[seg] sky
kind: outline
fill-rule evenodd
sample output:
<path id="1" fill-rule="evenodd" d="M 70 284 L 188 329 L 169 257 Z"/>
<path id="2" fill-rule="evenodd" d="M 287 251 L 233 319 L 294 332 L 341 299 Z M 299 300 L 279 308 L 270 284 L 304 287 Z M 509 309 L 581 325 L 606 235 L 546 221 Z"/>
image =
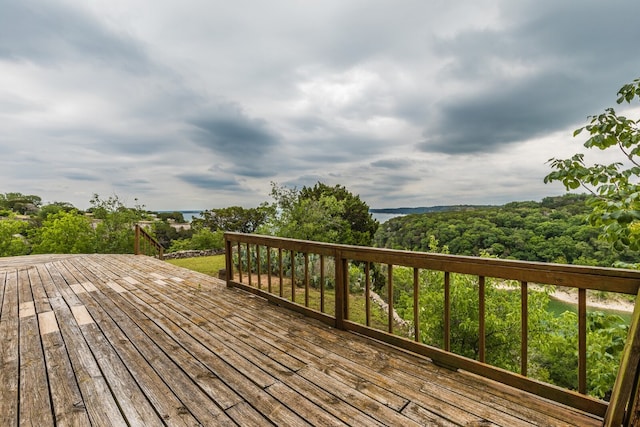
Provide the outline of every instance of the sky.
<path id="1" fill-rule="evenodd" d="M 615 105 L 617 89 L 639 77 L 640 2 L 633 0 L 393 0 L 91 0 L 0 0 L 0 191 L 39 195 L 45 203 L 67 201 L 84 210 L 95 192 L 104 198 L 116 195 L 128 205 L 141 204 L 152 210 L 201 210 L 238 205 L 250 208 L 269 200 L 272 184 L 299 188 L 316 184 L 343 185 L 373 208 L 469 204 L 500 204 L 564 194 L 562 185 L 542 183 L 552 157 L 564 158 L 583 150 L 584 136 L 573 138 L 572 133 L 593 115 Z"/>

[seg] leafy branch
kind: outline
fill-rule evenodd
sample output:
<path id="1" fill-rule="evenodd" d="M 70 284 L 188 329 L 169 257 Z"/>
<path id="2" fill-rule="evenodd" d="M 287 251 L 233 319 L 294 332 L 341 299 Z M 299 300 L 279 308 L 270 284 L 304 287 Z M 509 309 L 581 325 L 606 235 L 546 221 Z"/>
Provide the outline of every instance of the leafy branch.
<path id="1" fill-rule="evenodd" d="M 567 190 L 585 189 L 594 197 L 588 202 L 593 210 L 588 217 L 590 224 L 601 227 L 603 237 L 619 250 L 627 247 L 633 250 L 640 250 L 640 186 L 638 182 L 640 175 L 640 162 L 637 158 L 640 154 L 640 119 L 630 119 L 624 116 L 619 116 L 613 108 L 607 108 L 603 114 L 591 116 L 589 124 L 574 131 L 574 137 L 585 131 L 590 135 L 584 145 L 588 149 L 597 148 L 601 150 L 616 149 L 623 155 L 623 160 L 607 164 L 586 165 L 583 153 L 578 153 L 567 159 L 552 158 L 548 161 L 553 171 L 544 178 L 545 183 L 560 181 Z M 620 88 L 618 92 L 617 104 L 625 103 L 631 104 L 634 99 L 640 99 L 640 78 Z"/>

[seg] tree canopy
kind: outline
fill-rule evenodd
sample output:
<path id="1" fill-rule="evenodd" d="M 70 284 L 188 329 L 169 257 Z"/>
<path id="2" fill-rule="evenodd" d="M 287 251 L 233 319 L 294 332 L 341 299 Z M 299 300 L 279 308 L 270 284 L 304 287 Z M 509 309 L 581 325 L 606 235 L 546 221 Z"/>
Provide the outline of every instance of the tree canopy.
<path id="1" fill-rule="evenodd" d="M 25 255 L 29 254 L 30 249 L 26 237 L 28 226 L 27 222 L 11 219 L 0 220 L 0 257 L 9 256 Z"/>
<path id="2" fill-rule="evenodd" d="M 43 222 L 42 226 L 37 229 L 32 250 L 32 253 L 38 254 L 55 253 L 92 253 L 96 251 L 96 235 L 95 231 L 92 227 L 90 219 L 83 215 L 79 215 L 77 211 L 66 212 L 62 210 L 55 213 L 49 214 Z"/>
<path id="3" fill-rule="evenodd" d="M 338 185 L 331 187 L 319 182 L 313 187 L 304 187 L 300 190 L 272 184 L 272 196 L 275 200 L 273 214 L 269 222 L 262 228 L 262 232 L 280 236 L 308 240 L 367 246 L 372 245 L 373 237 L 379 225 L 369 212 L 369 206 L 356 195 L 347 190 L 344 186 Z"/>
<path id="4" fill-rule="evenodd" d="M 253 233 L 262 225 L 266 222 L 272 210 L 267 204 L 263 204 L 256 208 L 244 208 L 240 206 L 232 206 L 224 208 L 213 209 L 204 211 L 200 213 L 201 218 L 193 218 L 192 225 L 196 228 L 207 228 L 212 231 L 218 230 L 247 233 Z"/>
<path id="5" fill-rule="evenodd" d="M 93 212 L 94 217 L 100 220 L 96 226 L 95 230 L 97 239 L 97 251 L 101 253 L 129 253 L 133 252 L 134 242 L 134 235 L 133 230 L 136 223 L 145 217 L 143 206 L 137 205 L 133 208 L 128 208 L 120 199 L 117 195 L 111 196 L 105 199 L 100 197 L 97 193 L 90 201 L 91 205 L 90 211 Z"/>
<path id="6" fill-rule="evenodd" d="M 554 171 L 545 177 L 544 182 L 560 181 L 569 190 L 583 188 L 594 196 L 589 202 L 592 210 L 588 217 L 591 224 L 600 227 L 602 236 L 618 250 L 629 248 L 636 251 L 640 249 L 640 128 L 640 119 L 633 119 L 617 114 L 613 108 L 607 108 L 603 113 L 590 117 L 590 123 L 574 131 L 574 137 L 585 131 L 590 135 L 584 144 L 587 149 L 597 149 L 617 153 L 618 160 L 605 164 L 587 164 L 584 153 L 578 153 L 567 159 L 552 158 L 548 161 Z M 618 92 L 617 104 L 630 103 L 636 99 L 640 100 L 640 78 L 620 88 Z"/>
<path id="7" fill-rule="evenodd" d="M 539 202 L 511 202 L 504 206 L 408 215 L 391 219 L 382 225 L 375 236 L 375 246 L 420 251 L 430 251 L 430 237 L 434 237 L 453 254 L 478 256 L 485 252 L 498 257 L 531 261 L 566 263 L 588 265 L 611 266 L 618 261 L 633 262 L 637 255 L 629 250 L 614 252 L 607 243 L 598 239 L 599 229 L 584 221 L 591 209 L 586 203 L 592 196 L 568 194 L 560 197 L 548 197 Z"/>
<path id="8" fill-rule="evenodd" d="M 27 195 L 17 192 L 9 192 L 4 194 L 0 193 L 0 208 L 2 208 L 22 214 L 35 213 L 42 204 L 41 196 L 33 195 Z"/>

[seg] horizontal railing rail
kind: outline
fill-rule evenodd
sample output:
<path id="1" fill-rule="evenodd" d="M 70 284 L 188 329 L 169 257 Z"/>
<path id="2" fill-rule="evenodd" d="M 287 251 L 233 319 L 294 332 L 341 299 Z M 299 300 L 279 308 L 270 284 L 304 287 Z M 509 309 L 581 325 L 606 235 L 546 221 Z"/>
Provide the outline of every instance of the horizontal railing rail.
<path id="1" fill-rule="evenodd" d="M 225 233 L 227 285 L 241 288 L 341 329 L 353 331 L 428 357 L 441 366 L 468 371 L 614 421 L 606 425 L 619 425 L 624 416 L 628 419 L 634 393 L 637 389 L 638 358 L 633 355 L 629 361 L 630 346 L 636 345 L 638 309 L 634 315 L 625 354 L 610 403 L 587 395 L 587 290 L 637 295 L 640 288 L 640 271 L 554 264 L 404 251 L 323 243 L 239 233 Z M 578 386 L 576 392 L 528 377 L 528 335 L 530 328 L 528 301 L 533 286 L 552 285 L 575 288 L 578 294 Z M 520 373 L 487 364 L 487 308 L 486 289 L 487 280 L 510 281 L 520 287 Z M 477 287 L 478 308 L 477 360 L 451 352 L 452 282 L 457 275 L 473 276 Z M 442 348 L 421 343 L 419 318 L 421 275 L 423 271 L 436 272 L 442 277 L 443 291 L 444 342 Z M 409 327 L 398 325 L 394 301 L 394 285 L 395 269 L 409 269 L 413 277 L 413 318 Z M 386 292 L 380 299 L 385 299 L 386 325 L 373 325 L 371 299 L 375 277 L 385 282 Z M 364 293 L 364 319 L 359 321 L 350 318 L 354 295 L 350 290 L 355 285 Z M 359 283 L 350 283 L 350 269 L 356 266 L 365 272 Z"/>
<path id="2" fill-rule="evenodd" d="M 142 227 L 138 223 L 135 227 L 134 254 L 137 255 L 144 254 L 144 255 L 156 257 L 161 260 L 164 258 L 164 249 L 162 245 Z"/>

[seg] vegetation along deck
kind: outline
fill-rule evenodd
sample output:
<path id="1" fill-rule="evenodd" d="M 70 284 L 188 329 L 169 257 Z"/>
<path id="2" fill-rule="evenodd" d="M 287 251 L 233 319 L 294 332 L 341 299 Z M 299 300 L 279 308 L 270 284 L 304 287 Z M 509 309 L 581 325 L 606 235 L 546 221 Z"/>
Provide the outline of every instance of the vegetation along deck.
<path id="1" fill-rule="evenodd" d="M 348 332 L 340 331 L 276 306 L 243 291 L 228 288 L 217 279 L 174 266 L 152 258 L 129 255 L 88 255 L 84 256 L 22 257 L 0 259 L 0 336 L 2 340 L 0 382 L 0 426 L 22 425 L 57 426 L 160 425 L 325 425 L 542 426 L 597 426 L 600 420 L 497 383 L 463 372 L 455 372 L 433 365 L 430 361 Z"/>

